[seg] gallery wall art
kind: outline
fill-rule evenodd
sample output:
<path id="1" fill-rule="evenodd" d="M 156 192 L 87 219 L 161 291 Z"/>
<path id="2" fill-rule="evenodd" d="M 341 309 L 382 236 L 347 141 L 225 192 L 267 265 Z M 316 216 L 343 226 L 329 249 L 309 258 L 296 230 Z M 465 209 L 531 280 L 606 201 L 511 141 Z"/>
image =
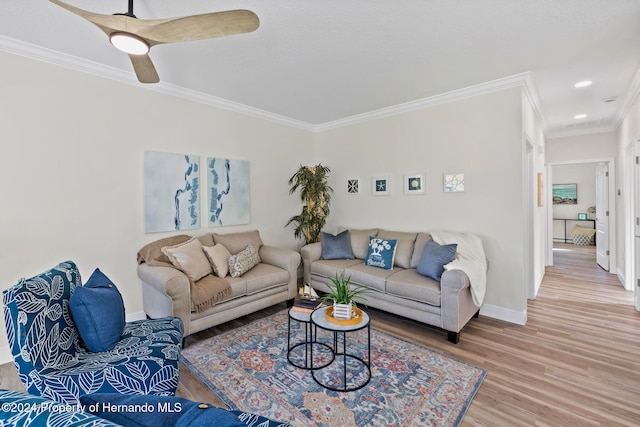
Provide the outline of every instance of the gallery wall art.
<path id="1" fill-rule="evenodd" d="M 552 190 L 553 204 L 577 204 L 577 184 L 553 184 Z"/>
<path id="2" fill-rule="evenodd" d="M 425 174 L 420 173 L 418 174 L 405 174 L 403 182 L 404 182 L 404 195 L 420 195 L 425 194 L 426 190 L 425 185 Z"/>
<path id="3" fill-rule="evenodd" d="M 391 194 L 391 179 L 389 175 L 383 176 L 376 176 L 372 177 L 372 181 L 371 185 L 372 195 L 377 196 L 387 196 Z"/>
<path id="4" fill-rule="evenodd" d="M 200 228 L 199 209 L 199 190 L 200 186 L 199 179 L 200 170 L 199 163 L 199 156 L 148 151 L 144 153 L 144 227 L 146 233 L 195 229 Z"/>
<path id="5" fill-rule="evenodd" d="M 224 226 L 246 224 L 250 223 L 250 186 L 249 161 L 220 158 L 207 158 L 207 174 L 208 204 L 207 211 L 209 227 Z"/>

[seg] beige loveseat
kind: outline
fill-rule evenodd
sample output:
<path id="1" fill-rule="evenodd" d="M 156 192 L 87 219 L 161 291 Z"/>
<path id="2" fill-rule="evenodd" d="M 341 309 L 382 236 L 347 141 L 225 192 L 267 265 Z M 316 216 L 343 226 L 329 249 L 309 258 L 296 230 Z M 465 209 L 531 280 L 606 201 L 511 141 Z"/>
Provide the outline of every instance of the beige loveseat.
<path id="1" fill-rule="evenodd" d="M 301 250 L 304 272 L 304 281 L 323 293 L 330 290 L 327 286 L 338 273 L 351 278 L 351 284 L 367 287 L 370 292 L 366 293 L 364 305 L 386 311 L 446 330 L 450 342 L 455 343 L 459 342 L 460 332 L 470 319 L 479 314 L 479 307 L 474 304 L 470 287 L 470 280 L 466 273 L 460 270 L 447 270 L 442 274 L 440 282 L 417 273 L 416 269 L 426 243 L 432 238 L 430 234 L 421 232 L 414 233 L 372 229 L 363 230 L 349 229 L 350 241 L 354 259 L 321 259 L 322 243 L 315 243 L 304 246 Z M 367 256 L 370 236 L 397 240 L 396 252 L 393 268 L 389 270 L 365 264 Z M 346 228 L 340 227 L 337 232 L 342 232 Z"/>
<path id="2" fill-rule="evenodd" d="M 138 254 L 138 264 L 137 273 L 142 282 L 143 304 L 145 313 L 152 319 L 171 315 L 182 318 L 184 326 L 184 337 L 284 301 L 294 300 L 297 290 L 297 270 L 300 263 L 300 256 L 297 252 L 287 249 L 264 245 L 258 231 L 225 234 L 209 233 L 197 237 L 204 248 L 222 244 L 230 254 L 234 255 L 244 250 L 250 244 L 257 249 L 260 259 L 259 263 L 239 277 L 224 276 L 223 281 L 230 285 L 230 289 L 220 300 L 205 309 L 199 311 L 194 308 L 191 295 L 194 284 L 184 272 L 174 267 L 159 249 L 166 243 L 168 246 L 177 242 L 176 236 L 151 243 L 140 250 Z"/>

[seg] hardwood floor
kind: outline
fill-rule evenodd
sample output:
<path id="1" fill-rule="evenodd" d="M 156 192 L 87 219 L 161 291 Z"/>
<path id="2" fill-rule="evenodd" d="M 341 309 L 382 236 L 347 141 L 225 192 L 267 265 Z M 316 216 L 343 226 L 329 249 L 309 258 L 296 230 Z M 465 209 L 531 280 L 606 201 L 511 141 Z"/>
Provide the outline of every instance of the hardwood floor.
<path id="1" fill-rule="evenodd" d="M 444 332 L 380 311 L 368 309 L 374 327 L 483 368 L 489 371 L 462 423 L 466 426 L 640 426 L 640 313 L 634 310 L 632 293 L 624 290 L 615 275 L 605 272 L 596 265 L 594 248 L 556 244 L 554 267 L 548 267 L 536 300 L 529 301 L 527 325 L 520 326 L 481 316 L 472 320 L 462 332 L 459 345 L 449 343 Z M 220 400 L 183 365 L 178 394 L 191 399 L 224 406 Z M 281 304 L 186 338 L 188 345 L 200 339 L 207 338 L 284 309 L 285 305 Z M 12 382 L 7 376 L 16 375 L 11 364 L 0 366 L 0 385 L 8 389 Z"/>

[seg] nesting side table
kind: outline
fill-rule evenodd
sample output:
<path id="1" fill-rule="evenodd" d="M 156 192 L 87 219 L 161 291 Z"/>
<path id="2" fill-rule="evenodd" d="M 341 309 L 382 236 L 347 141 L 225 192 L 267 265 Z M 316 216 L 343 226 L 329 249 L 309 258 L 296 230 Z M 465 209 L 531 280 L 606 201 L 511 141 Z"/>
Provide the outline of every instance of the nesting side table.
<path id="1" fill-rule="evenodd" d="M 314 326 L 310 322 L 311 313 L 298 311 L 291 307 L 288 312 L 287 360 L 294 366 L 303 369 L 311 370 L 314 369 L 320 369 L 332 363 L 334 359 L 334 352 L 327 344 L 315 342 Z M 304 325 L 304 339 L 300 340 L 294 340 L 292 336 L 292 321 L 300 323 Z M 313 358 L 313 347 L 316 346 L 316 361 L 315 366 L 312 362 Z M 303 352 L 303 356 L 299 357 L 301 352 Z"/>
<path id="2" fill-rule="evenodd" d="M 326 307 L 315 310 L 310 316 L 310 326 L 328 331 L 333 335 L 333 351 L 335 356 L 332 362 L 324 366 L 314 366 L 313 346 L 310 353 L 312 376 L 315 381 L 323 387 L 331 390 L 345 392 L 359 390 L 368 384 L 371 378 L 371 345 L 370 318 L 363 310 L 362 318 L 358 323 L 351 325 L 342 325 L 328 321 L 326 311 L 333 307 Z M 358 331 L 366 329 L 366 351 L 363 347 L 359 350 L 367 352 L 366 360 L 358 355 L 353 347 L 348 346 L 348 334 Z"/>

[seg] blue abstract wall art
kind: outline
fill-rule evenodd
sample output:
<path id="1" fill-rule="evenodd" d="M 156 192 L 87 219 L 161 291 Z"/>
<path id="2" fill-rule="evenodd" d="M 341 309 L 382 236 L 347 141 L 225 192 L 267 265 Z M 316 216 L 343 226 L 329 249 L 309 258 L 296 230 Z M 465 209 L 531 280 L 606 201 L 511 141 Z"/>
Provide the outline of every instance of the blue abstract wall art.
<path id="1" fill-rule="evenodd" d="M 144 225 L 146 233 L 180 230 L 196 229 L 200 228 L 199 211 L 200 207 L 198 194 L 200 189 L 199 176 L 199 156 L 145 151 L 144 156 Z"/>
<path id="2" fill-rule="evenodd" d="M 209 227 L 225 226 L 250 223 L 250 194 L 249 161 L 218 158 L 207 158 L 208 208 L 207 212 L 208 216 Z"/>

